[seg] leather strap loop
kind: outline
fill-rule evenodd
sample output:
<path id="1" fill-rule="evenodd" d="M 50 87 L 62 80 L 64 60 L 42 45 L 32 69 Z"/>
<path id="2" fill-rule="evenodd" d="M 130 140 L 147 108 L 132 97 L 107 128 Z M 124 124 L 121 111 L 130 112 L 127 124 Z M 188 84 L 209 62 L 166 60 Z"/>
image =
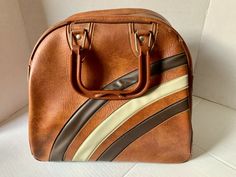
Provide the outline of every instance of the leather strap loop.
<path id="1" fill-rule="evenodd" d="M 72 57 L 76 57 L 77 63 L 77 74 L 76 78 L 77 84 L 77 89 L 76 89 L 80 94 L 89 98 L 96 99 L 107 99 L 111 100 L 118 99 L 129 99 L 137 97 L 145 93 L 149 86 L 150 82 L 150 59 L 149 50 L 146 55 L 145 57 L 142 52 L 141 50 L 138 59 L 139 57 L 138 72 L 139 70 L 138 77 L 138 81 L 135 88 L 127 90 L 91 90 L 85 87 L 82 81 L 82 68 L 83 62 L 80 53 L 80 46 L 78 45 L 79 46 L 74 46 L 72 50 Z"/>

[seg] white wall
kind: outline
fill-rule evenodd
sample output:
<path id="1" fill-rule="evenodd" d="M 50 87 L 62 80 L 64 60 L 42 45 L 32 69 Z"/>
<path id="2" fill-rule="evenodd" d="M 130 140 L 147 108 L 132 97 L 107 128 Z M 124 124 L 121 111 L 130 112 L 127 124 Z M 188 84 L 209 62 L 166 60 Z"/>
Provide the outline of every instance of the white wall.
<path id="1" fill-rule="evenodd" d="M 198 51 L 201 34 L 205 18 L 209 3 L 209 0 L 180 0 L 176 1 L 168 0 L 119 0 L 114 1 L 108 0 L 101 0 L 97 1 L 91 0 L 82 1 L 78 0 L 73 1 L 59 0 L 4 0 L 0 0 L 0 72 L 0 121 L 27 103 L 27 82 L 26 78 L 28 59 L 31 51 L 38 38 L 49 26 L 75 13 L 83 11 L 112 8 L 133 7 L 145 8 L 153 10 L 165 16 L 180 33 L 184 38 L 189 46 L 195 63 Z"/>
<path id="2" fill-rule="evenodd" d="M 235 11 L 236 4 L 235 0 L 220 1 L 222 0 L 212 0 L 210 4 L 209 11 L 206 20 L 202 36 L 201 44 L 195 72 L 194 89 L 194 94 L 210 100 L 236 109 L 236 9 Z"/>
<path id="3" fill-rule="evenodd" d="M 22 13 L 24 17 L 26 23 L 26 27 L 30 36 L 30 43 L 34 44 L 36 40 L 40 33 L 39 26 L 43 26 L 52 25 L 75 13 L 92 10 L 101 9 L 117 8 L 130 7 L 146 8 L 157 12 L 161 14 L 168 19 L 171 23 L 180 33 L 184 38 L 189 46 L 192 54 L 193 59 L 193 63 L 195 63 L 199 45 L 202 30 L 205 18 L 209 3 L 209 0 L 180 0 L 176 1 L 170 0 L 118 0 L 114 1 L 108 0 L 98 0 L 100 1 L 90 0 L 83 1 L 77 0 L 73 1 L 59 0 L 43 0 L 39 1 L 29 0 L 19 0 L 22 9 Z M 36 21 L 39 24 L 35 24 Z"/>
<path id="4" fill-rule="evenodd" d="M 19 6 L 17 0 L 0 0 L 0 122 L 6 118 L 11 114 L 17 110 L 23 107 L 27 102 L 27 64 L 29 51 L 28 44 L 24 27 L 24 23 L 21 14 Z"/>
<path id="5" fill-rule="evenodd" d="M 35 44 L 38 39 L 42 34 L 48 27 L 49 25 L 47 22 L 47 18 L 45 15 L 44 8 L 42 5 L 42 4 L 41 0 L 18 0 L 20 8 L 20 10 L 24 20 L 24 24 L 25 30 L 27 34 L 27 37 L 30 48 L 30 50 L 32 50 Z M 56 9 L 55 6 L 54 9 Z"/>

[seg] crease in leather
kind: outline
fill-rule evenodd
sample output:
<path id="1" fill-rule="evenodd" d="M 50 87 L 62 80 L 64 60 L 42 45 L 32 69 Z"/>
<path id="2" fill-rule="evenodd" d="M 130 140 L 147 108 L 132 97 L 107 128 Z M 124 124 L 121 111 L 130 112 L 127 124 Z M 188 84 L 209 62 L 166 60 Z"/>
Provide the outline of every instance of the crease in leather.
<path id="1" fill-rule="evenodd" d="M 184 75 L 155 87 L 148 91 L 144 96 L 137 98 L 131 100 L 115 111 L 108 117 L 98 126 L 93 130 L 93 132 L 89 135 L 78 149 L 72 160 L 73 161 L 84 161 L 88 160 L 98 147 L 103 141 L 126 121 L 136 113 L 154 102 L 159 100 L 167 96 L 187 88 L 188 86 L 188 76 Z"/>
<path id="2" fill-rule="evenodd" d="M 64 154 L 71 141 L 73 140 L 76 135 L 89 119 L 92 115 L 96 113 L 98 109 L 99 109 L 109 100 L 99 100 L 89 99 L 79 108 L 78 108 L 65 125 L 58 135 L 52 147 L 49 160 L 54 161 L 59 161 L 63 160 Z M 181 53 L 164 59 L 159 60 L 151 64 L 151 75 L 158 74 L 162 73 L 163 71 L 168 70 L 187 63 L 187 59 L 185 53 Z M 109 84 L 104 87 L 104 89 L 112 90 L 113 89 L 124 89 L 132 85 L 138 81 L 138 70 L 135 70 L 115 80 Z"/>
<path id="3" fill-rule="evenodd" d="M 179 101 L 175 103 L 156 113 L 134 127 L 120 137 L 114 142 L 102 153 L 98 159 L 98 160 L 103 161 L 111 161 L 117 157 L 127 146 L 146 133 L 168 119 L 177 114 L 187 110 L 189 108 L 188 97 L 184 99 Z"/>
<path id="4" fill-rule="evenodd" d="M 163 73 L 161 72 L 174 68 L 178 66 L 183 65 L 187 63 L 186 55 L 183 53 L 178 55 L 177 55 L 164 59 L 160 60 L 156 62 L 151 65 L 151 75 Z M 121 78 L 114 81 L 110 84 L 105 87 L 104 89 L 107 90 L 121 90 L 126 88 L 136 83 L 138 79 L 138 71 L 136 70 L 126 75 Z"/>

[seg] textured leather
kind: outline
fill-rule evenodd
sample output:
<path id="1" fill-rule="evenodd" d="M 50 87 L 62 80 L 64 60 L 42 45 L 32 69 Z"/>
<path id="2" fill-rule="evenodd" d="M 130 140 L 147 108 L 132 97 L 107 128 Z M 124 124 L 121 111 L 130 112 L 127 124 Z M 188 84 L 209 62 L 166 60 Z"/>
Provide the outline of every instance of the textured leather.
<path id="1" fill-rule="evenodd" d="M 91 99 L 84 103 L 73 115 L 63 128 L 59 134 L 53 146 L 50 159 L 53 160 L 61 160 L 66 149 L 75 136 L 86 123 L 91 116 L 107 102 L 104 100 L 93 100 Z M 151 66 L 151 75 L 160 74 L 160 73 L 178 66 L 184 65 L 187 62 L 185 54 L 180 54 L 175 56 L 164 59 L 154 62 Z M 137 70 L 135 70 L 115 80 L 109 84 L 104 87 L 104 89 L 124 89 L 136 83 L 138 79 L 138 74 Z M 187 74 L 186 69 L 188 68 L 184 67 L 176 70 L 178 71 L 173 71 L 169 74 L 164 73 L 164 74 L 159 76 L 156 80 L 156 82 L 161 81 L 165 81 L 166 79 L 161 77 L 168 77 L 170 74 L 173 78 L 175 75 L 181 75 L 181 73 Z"/>
<path id="2" fill-rule="evenodd" d="M 149 87 L 150 79 L 150 52 L 154 45 L 156 39 L 157 33 L 157 23 L 145 24 L 140 25 L 140 24 L 129 23 L 129 31 L 131 48 L 137 56 L 138 64 L 138 77 L 137 86 L 127 90 L 107 90 L 109 89 L 103 90 L 99 89 L 95 90 L 88 89 L 83 83 L 82 78 L 83 61 L 87 59 L 86 54 L 82 58 L 81 49 L 86 50 L 86 41 L 89 41 L 89 43 L 92 43 L 92 35 L 84 35 L 82 47 L 80 46 L 81 44 L 78 45 L 78 42 L 74 42 L 77 44 L 73 44 L 73 36 L 71 39 L 72 57 L 75 57 L 77 61 L 77 71 L 76 75 L 72 76 L 72 78 L 77 78 L 77 84 L 75 87 L 75 81 L 73 84 L 75 89 L 82 95 L 90 98 L 97 99 L 130 99 L 135 98 L 142 95 L 146 92 Z M 137 35 L 142 35 L 143 40 L 141 44 L 140 43 Z M 75 34 L 78 34 L 77 30 Z M 91 44 L 87 45 L 91 47 Z M 89 29 L 89 34 L 91 33 Z M 136 51 L 134 51 L 135 47 Z M 83 32 L 86 34 L 88 33 Z M 87 48 L 90 49 L 90 47 Z"/>
<path id="3" fill-rule="evenodd" d="M 93 130 L 93 131 L 87 138 L 79 148 L 73 158 L 74 161 L 81 161 L 88 160 L 89 158 L 92 154 L 105 139 L 108 136 L 112 133 L 121 125 L 126 121 L 134 114 L 147 106 L 152 103 L 164 97 L 174 93 L 182 89 L 183 89 L 187 88 L 188 84 L 187 79 L 188 79 L 187 75 L 177 78 L 172 80 L 166 83 L 160 85 L 148 91 L 144 96 L 134 99 L 131 100 L 118 109 L 112 114 L 109 117 Z"/>
<path id="4" fill-rule="evenodd" d="M 189 113 L 183 119 L 191 125 L 192 66 L 190 53 L 184 41 L 166 19 L 158 14 L 149 10 L 141 9 L 118 9 L 114 10 L 107 10 L 79 13 L 74 15 L 59 23 L 45 32 L 36 44 L 29 61 L 28 71 L 29 89 L 29 139 L 31 152 L 36 159 L 45 161 L 50 160 L 62 160 L 65 153 L 65 160 L 72 160 L 72 155 L 68 155 L 67 159 L 67 148 L 73 145 L 75 150 L 70 151 L 72 152 L 76 151 L 80 144 L 74 144 L 77 133 L 83 133 L 83 128 L 89 120 L 99 112 L 94 113 L 93 110 L 97 110 L 105 108 L 110 110 L 103 116 L 107 117 L 111 114 L 123 104 L 135 98 L 140 98 L 145 95 L 149 88 L 157 86 L 164 80 L 170 80 L 175 78 L 176 70 L 178 66 L 183 65 L 181 70 L 188 74 L 188 91 Z M 97 100 L 100 106 L 91 107 L 90 102 L 93 97 L 89 92 L 83 95 L 78 85 L 78 71 L 81 71 L 81 82 L 87 90 L 103 90 L 109 83 L 114 83 L 113 87 L 105 89 L 111 90 L 109 94 L 101 95 L 97 95 Z M 191 139 L 192 131 L 187 130 L 187 126 L 180 126 L 179 132 L 183 133 L 181 142 L 190 142 L 184 144 L 181 150 L 179 145 L 176 154 L 183 157 L 183 154 L 189 154 L 189 149 L 191 149 Z M 64 133 L 66 127 L 71 121 L 74 116 L 80 116 L 79 110 L 83 110 L 83 114 L 87 114 L 86 121 L 77 125 L 81 127 L 78 131 L 76 123 Z M 135 153 L 125 149 L 120 153 L 115 160 L 123 159 L 135 161 Z M 161 156 L 147 156 L 143 159 L 136 155 L 136 160 L 153 161 L 167 161 Z M 141 78 L 139 83 L 137 75 L 133 78 L 127 78 L 121 82 L 116 80 L 132 72 L 137 72 Z M 172 148 L 168 152 L 168 161 L 179 162 L 183 160 L 183 158 L 176 159 Z M 133 143 L 141 152 L 142 145 L 136 140 L 126 149 L 133 149 Z M 151 64 L 162 61 L 167 64 L 158 66 L 154 69 L 150 67 L 148 59 Z M 132 95 L 129 93 L 123 101 L 119 100 L 122 97 L 120 89 L 126 92 L 133 91 Z M 82 61 L 78 62 L 78 57 L 73 53 L 74 49 L 82 48 L 79 52 Z M 177 66 L 171 66 L 167 59 L 175 57 Z M 167 146 L 169 142 L 162 140 L 162 135 L 159 140 Z M 63 139 L 66 145 L 61 149 L 59 148 Z M 142 62 L 139 66 L 138 57 L 141 53 Z M 129 152 L 130 156 L 126 154 L 127 159 L 122 155 L 125 151 Z M 145 142 L 153 136 L 152 134 L 147 137 L 145 135 Z M 114 106 L 109 107 L 110 102 L 114 102 Z M 167 69 L 169 73 L 173 72 L 173 74 L 164 74 Z M 69 138 L 66 136 L 70 133 L 74 135 Z M 79 62 L 82 69 L 78 70 Z M 172 133 L 178 133 L 175 128 Z M 62 139 L 57 145 L 58 138 Z M 154 143 L 151 148 L 155 148 L 156 144 Z M 179 125 L 177 120 L 173 124 Z M 81 109 L 86 105 L 87 109 Z M 105 100 L 100 98 L 105 98 L 111 101 Z M 148 58 L 145 63 L 144 58 Z M 170 125 L 170 129 L 174 126 Z M 88 135 L 88 131 L 84 134 Z"/>
<path id="5" fill-rule="evenodd" d="M 156 113 L 147 119 L 128 131 L 128 132 L 123 135 L 104 151 L 98 159 L 99 160 L 103 160 L 110 161 L 112 160 L 122 152 L 126 147 L 137 139 L 169 118 L 188 109 L 188 99 L 184 99 L 167 107 L 159 112 Z"/>
<path id="6" fill-rule="evenodd" d="M 175 163 L 187 161 L 190 157 L 191 153 L 191 145 L 190 147 L 191 139 L 191 126 L 188 118 L 190 114 L 189 110 L 177 114 L 153 129 L 142 136 L 132 143 L 117 156 L 113 161 L 127 161 L 127 160 L 131 161 L 154 162 Z"/>
<path id="7" fill-rule="evenodd" d="M 181 91 L 178 92 L 168 96 L 152 104 L 144 109 L 140 111 L 134 115 L 127 121 L 121 126 L 103 142 L 93 154 L 90 158 L 90 160 L 97 160 L 100 155 L 114 142 L 121 136 L 140 123 L 149 117 L 157 112 L 158 112 L 176 102 L 187 97 L 188 96 L 188 92 L 186 88 L 185 90 Z M 155 151 L 157 151 L 156 148 Z"/>
<path id="8" fill-rule="evenodd" d="M 68 148 L 65 157 L 66 160 L 71 160 L 77 149 L 85 139 L 91 132 L 94 128 L 95 128 L 104 120 L 115 110 L 117 109 L 125 103 L 128 101 L 111 101 L 109 102 L 96 112 L 82 128 L 77 134 L 76 136 Z M 153 81 L 152 82 L 154 86 L 156 82 L 163 83 L 169 81 L 173 79 L 184 75 L 187 74 L 185 65 L 183 65 L 172 70 L 163 72 L 161 75 L 156 75 L 156 77 L 153 77 Z"/>

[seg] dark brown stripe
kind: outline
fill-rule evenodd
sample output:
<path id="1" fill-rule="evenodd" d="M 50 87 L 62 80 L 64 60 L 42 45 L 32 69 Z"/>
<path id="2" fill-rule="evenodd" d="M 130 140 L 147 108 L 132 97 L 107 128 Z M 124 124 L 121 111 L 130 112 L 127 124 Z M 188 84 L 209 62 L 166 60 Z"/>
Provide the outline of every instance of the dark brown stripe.
<path id="1" fill-rule="evenodd" d="M 159 112 L 151 116 L 133 128 L 131 129 L 120 137 L 107 148 L 101 155 L 98 159 L 98 160 L 105 161 L 112 161 L 119 154 L 130 144 L 143 135 L 160 124 L 165 121 L 169 118 L 175 115 L 188 109 L 189 108 L 188 99 L 189 98 L 186 98 L 182 100 L 171 105 Z"/>
<path id="2" fill-rule="evenodd" d="M 90 99 L 87 101 L 78 109 L 76 111 L 68 121 L 58 135 L 54 143 L 50 154 L 50 159 L 48 160 L 55 161 L 59 161 L 63 160 L 64 154 L 69 145 L 76 135 L 81 129 L 89 119 L 92 115 L 94 115 L 97 111 L 103 107 L 103 105 L 109 100 L 96 100 Z M 187 59 L 185 54 L 183 53 L 176 55 L 165 59 L 159 60 L 151 65 L 151 75 L 159 74 L 163 72 L 172 68 L 174 68 L 181 65 L 187 64 Z M 103 88 L 109 90 L 125 89 L 134 84 L 138 81 L 138 71 L 136 70 L 134 71 L 129 73 L 115 80 Z"/>

